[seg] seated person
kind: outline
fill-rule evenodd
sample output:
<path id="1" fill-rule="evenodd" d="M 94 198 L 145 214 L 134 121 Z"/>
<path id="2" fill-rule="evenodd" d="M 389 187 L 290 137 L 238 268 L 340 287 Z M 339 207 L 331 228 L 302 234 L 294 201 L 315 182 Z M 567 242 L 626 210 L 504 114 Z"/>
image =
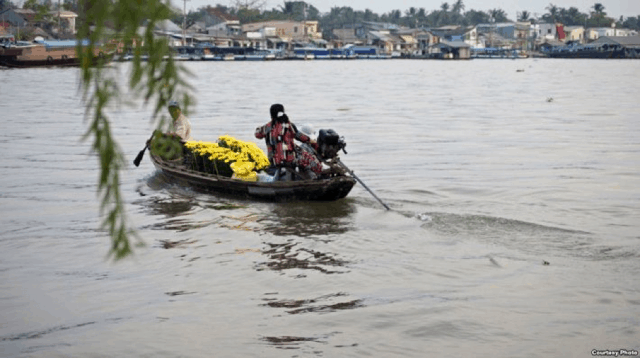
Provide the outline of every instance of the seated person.
<path id="1" fill-rule="evenodd" d="M 296 147 L 298 162 L 301 167 L 306 168 L 306 176 L 312 179 L 316 178 L 323 170 L 321 161 L 318 158 L 318 146 L 316 142 L 313 138 L 315 133 L 312 127 L 308 125 L 303 125 L 300 129 L 301 133 L 313 139 L 306 143 L 302 143 Z"/>
<path id="2" fill-rule="evenodd" d="M 186 116 L 182 113 L 179 105 L 177 101 L 170 101 L 168 109 L 170 114 L 173 120 L 172 125 L 173 131 L 166 134 L 173 134 L 181 138 L 182 141 L 190 141 L 194 139 L 191 136 L 191 126 L 190 122 Z"/>
<path id="3" fill-rule="evenodd" d="M 310 171 L 313 173 L 312 178 L 321 173 L 322 167 L 317 158 L 311 158 L 307 156 L 298 155 L 294 141 L 296 139 L 304 143 L 311 142 L 313 146 L 314 144 L 308 136 L 297 130 L 296 126 L 290 122 L 288 117 L 284 112 L 284 107 L 280 104 L 273 104 L 270 109 L 271 121 L 263 126 L 257 128 L 255 134 L 256 138 L 260 139 L 265 138 L 269 159 L 272 165 L 278 167 L 299 167 L 303 173 Z"/>

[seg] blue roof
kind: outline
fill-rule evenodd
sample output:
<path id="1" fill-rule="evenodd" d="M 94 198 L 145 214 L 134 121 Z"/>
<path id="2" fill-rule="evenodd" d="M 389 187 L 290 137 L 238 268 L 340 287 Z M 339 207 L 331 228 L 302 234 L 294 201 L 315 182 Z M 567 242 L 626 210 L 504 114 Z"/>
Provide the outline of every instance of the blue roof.
<path id="1" fill-rule="evenodd" d="M 48 47 L 74 47 L 78 44 L 77 40 L 45 40 L 40 42 L 38 42 L 43 44 Z M 88 40 L 82 40 L 81 45 L 85 46 L 89 45 L 90 41 Z"/>

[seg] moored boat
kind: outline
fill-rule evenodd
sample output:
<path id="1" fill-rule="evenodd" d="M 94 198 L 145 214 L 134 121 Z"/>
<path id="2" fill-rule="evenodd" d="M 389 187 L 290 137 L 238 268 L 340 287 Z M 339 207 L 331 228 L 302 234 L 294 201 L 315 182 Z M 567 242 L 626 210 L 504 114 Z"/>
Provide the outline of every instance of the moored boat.
<path id="1" fill-rule="evenodd" d="M 10 44 L 0 47 L 0 65 L 17 68 L 58 66 L 79 66 L 80 64 L 76 52 L 76 41 L 41 41 L 37 42 L 19 42 L 14 44 Z M 99 48 L 95 48 L 95 57 L 108 60 L 108 54 Z"/>
<path id="2" fill-rule="evenodd" d="M 595 45 L 586 45 L 566 46 L 554 49 L 546 52 L 547 56 L 551 58 L 585 58 L 610 59 L 633 58 L 630 56 L 626 56 L 625 49 L 621 46 Z"/>

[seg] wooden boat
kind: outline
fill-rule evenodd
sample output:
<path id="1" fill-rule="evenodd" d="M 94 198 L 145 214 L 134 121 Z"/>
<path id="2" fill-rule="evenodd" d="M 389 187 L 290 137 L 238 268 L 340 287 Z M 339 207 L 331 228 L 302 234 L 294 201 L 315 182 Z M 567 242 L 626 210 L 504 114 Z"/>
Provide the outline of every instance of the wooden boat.
<path id="1" fill-rule="evenodd" d="M 356 182 L 354 178 L 345 174 L 336 175 L 327 179 L 291 181 L 261 182 L 250 182 L 192 170 L 187 168 L 180 159 L 173 161 L 167 161 L 151 153 L 151 160 L 155 167 L 172 180 L 198 189 L 213 192 L 232 194 L 275 201 L 295 200 L 332 201 L 346 197 Z"/>
<path id="2" fill-rule="evenodd" d="M 17 44 L 8 45 L 0 47 L 0 65 L 17 68 L 60 66 L 79 66 L 80 64 L 76 54 L 76 45 L 75 41 L 47 41 L 49 42 L 37 43 L 22 42 Z M 95 55 L 101 58 L 108 57 L 101 49 L 96 48 Z"/>

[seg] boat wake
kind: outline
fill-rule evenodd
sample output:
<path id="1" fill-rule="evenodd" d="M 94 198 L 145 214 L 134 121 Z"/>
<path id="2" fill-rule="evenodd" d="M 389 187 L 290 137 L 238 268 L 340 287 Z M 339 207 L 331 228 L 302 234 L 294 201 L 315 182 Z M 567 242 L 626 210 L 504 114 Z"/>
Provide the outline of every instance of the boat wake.
<path id="1" fill-rule="evenodd" d="M 470 240 L 476 240 L 493 245 L 500 246 L 540 257 L 557 256 L 578 258 L 592 260 L 610 260 L 640 257 L 638 250 L 629 247 L 601 245 L 604 240 L 589 232 L 550 226 L 500 217 L 477 215 L 456 214 L 439 212 L 424 212 L 415 214 L 415 218 L 423 222 L 421 228 L 437 236 L 461 241 Z"/>

